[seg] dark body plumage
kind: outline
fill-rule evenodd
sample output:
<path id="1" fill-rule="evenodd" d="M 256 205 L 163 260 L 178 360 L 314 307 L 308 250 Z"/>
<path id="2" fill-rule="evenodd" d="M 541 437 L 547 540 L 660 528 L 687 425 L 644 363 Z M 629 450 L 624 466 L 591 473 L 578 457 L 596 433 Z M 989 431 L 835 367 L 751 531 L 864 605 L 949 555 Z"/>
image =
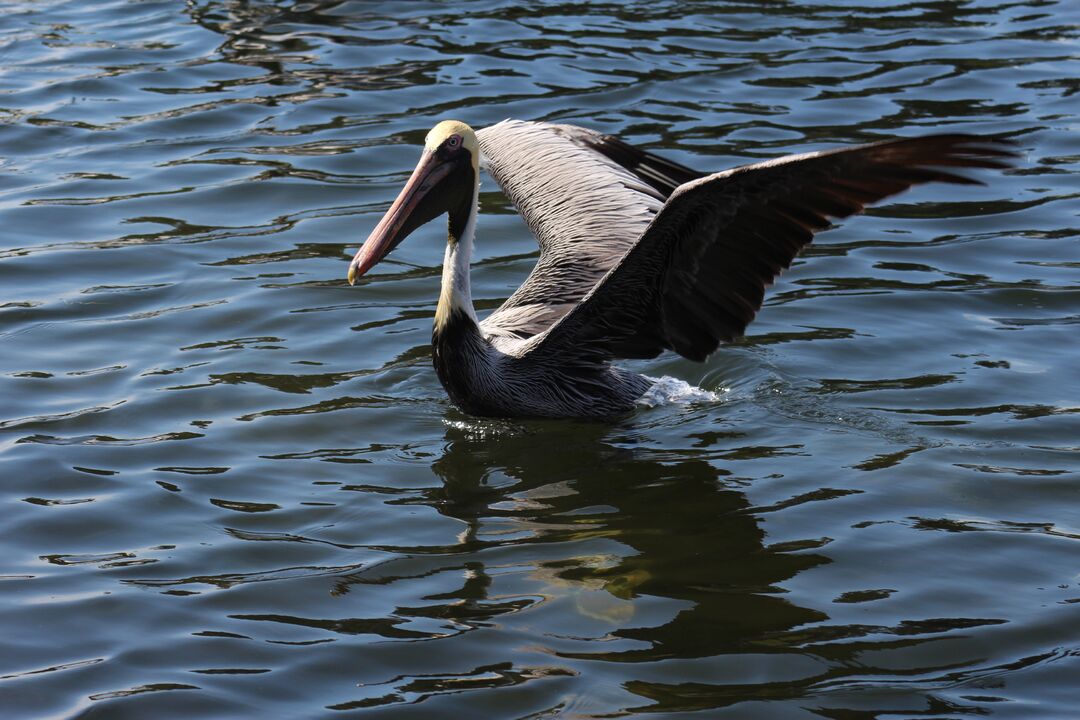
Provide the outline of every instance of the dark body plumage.
<path id="1" fill-rule="evenodd" d="M 463 138 L 452 150 L 474 144 L 473 164 L 480 160 L 537 236 L 541 254 L 533 271 L 518 290 L 482 322 L 477 319 L 469 296 L 468 265 L 476 216 L 475 197 L 467 213 L 449 207 L 451 232 L 433 338 L 433 360 L 438 376 L 453 401 L 468 413 L 487 416 L 600 417 L 631 409 L 653 381 L 610 365 L 615 358 L 651 358 L 668 349 L 693 360 L 703 360 L 722 343 L 741 336 L 762 305 L 765 288 L 832 219 L 846 217 L 875 202 L 922 182 L 979 183 L 948 168 L 1004 168 L 1011 153 L 1003 140 L 960 134 L 937 135 L 796 155 L 705 175 L 607 136 L 576 126 L 507 121 L 474 133 L 466 125 L 447 121 L 432 130 L 422 164 L 437 155 L 447 163 L 455 162 L 443 138 Z M 463 175 L 455 170 L 441 173 L 448 178 Z M 352 264 L 357 267 L 369 243 Z"/>
<path id="2" fill-rule="evenodd" d="M 540 354 L 534 355 L 499 352 L 482 334 L 474 320 L 461 311 L 452 311 L 445 323 L 432 329 L 432 360 L 440 381 L 454 403 L 468 414 L 491 417 L 604 417 L 628 410 L 652 385 L 653 381 L 644 376 L 614 367 L 607 363 L 585 362 L 560 363 L 557 359 Z"/>

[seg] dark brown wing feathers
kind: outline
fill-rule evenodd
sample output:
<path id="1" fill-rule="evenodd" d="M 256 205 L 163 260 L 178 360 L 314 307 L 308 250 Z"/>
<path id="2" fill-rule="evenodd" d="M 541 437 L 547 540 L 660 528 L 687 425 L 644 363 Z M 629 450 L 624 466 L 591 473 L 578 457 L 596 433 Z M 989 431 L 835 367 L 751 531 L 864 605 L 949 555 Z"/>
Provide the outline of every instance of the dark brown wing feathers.
<path id="1" fill-rule="evenodd" d="M 674 192 L 639 240 L 575 309 L 537 340 L 530 353 L 554 352 L 564 358 L 592 362 L 622 357 L 651 357 L 668 348 L 694 360 L 703 360 L 722 343 L 741 336 L 762 305 L 765 289 L 817 232 L 830 226 L 830 218 L 844 218 L 863 210 L 865 206 L 920 183 L 982 184 L 942 168 L 1006 168 L 1013 154 L 1002 139 L 957 134 L 898 140 L 782 158 L 704 177 L 684 185 Z"/>
<path id="2" fill-rule="evenodd" d="M 679 186 L 707 175 L 651 153 L 611 135 L 607 135 L 573 125 L 554 125 L 555 129 L 578 144 L 603 155 L 636 175 L 642 180 L 666 197 L 670 196 Z"/>

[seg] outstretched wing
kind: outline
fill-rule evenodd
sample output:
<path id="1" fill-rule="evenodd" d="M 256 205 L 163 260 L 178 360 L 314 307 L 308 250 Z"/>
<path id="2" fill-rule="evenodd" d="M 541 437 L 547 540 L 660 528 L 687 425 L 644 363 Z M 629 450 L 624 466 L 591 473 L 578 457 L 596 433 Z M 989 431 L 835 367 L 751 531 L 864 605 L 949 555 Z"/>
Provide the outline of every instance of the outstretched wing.
<path id="1" fill-rule="evenodd" d="M 693 360 L 703 360 L 723 342 L 740 336 L 762 305 L 764 290 L 812 239 L 814 233 L 829 226 L 829 218 L 842 218 L 861 211 L 865 206 L 920 183 L 935 181 L 963 184 L 982 184 L 941 168 L 1006 168 L 1012 154 L 1003 140 L 970 135 L 950 134 L 881 142 L 844 149 L 791 156 L 721 172 L 685 184 L 676 190 L 642 235 L 583 301 L 549 330 L 521 346 L 519 354 L 552 361 L 602 363 L 611 359 L 652 357 L 669 348 Z"/>
<path id="2" fill-rule="evenodd" d="M 675 187 L 702 175 L 609 136 L 575 126 L 507 120 L 476 133 L 486 167 L 538 239 L 541 254 L 533 271 L 519 289 L 480 325 L 487 336 L 523 339 L 547 329 L 581 301 L 642 234 Z"/>

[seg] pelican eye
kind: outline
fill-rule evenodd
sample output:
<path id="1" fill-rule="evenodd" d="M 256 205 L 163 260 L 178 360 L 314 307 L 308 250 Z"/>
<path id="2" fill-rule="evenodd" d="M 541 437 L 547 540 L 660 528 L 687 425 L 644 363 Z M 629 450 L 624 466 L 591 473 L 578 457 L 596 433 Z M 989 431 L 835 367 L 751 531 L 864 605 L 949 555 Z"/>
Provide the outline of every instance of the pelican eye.
<path id="1" fill-rule="evenodd" d="M 458 135 L 451 135 L 446 142 L 447 146 L 452 149 L 459 147 L 461 143 L 461 137 Z"/>

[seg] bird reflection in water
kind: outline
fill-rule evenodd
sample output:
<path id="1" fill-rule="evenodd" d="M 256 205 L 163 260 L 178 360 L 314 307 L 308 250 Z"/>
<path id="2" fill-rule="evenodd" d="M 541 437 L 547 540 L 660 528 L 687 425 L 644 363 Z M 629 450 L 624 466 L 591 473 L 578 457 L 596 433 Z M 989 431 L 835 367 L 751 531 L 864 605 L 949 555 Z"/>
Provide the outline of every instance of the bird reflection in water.
<path id="1" fill-rule="evenodd" d="M 454 615 L 487 621 L 497 614 L 490 596 L 493 579 L 481 558 L 486 547 L 526 549 L 531 576 L 541 582 L 551 596 L 575 595 L 576 612 L 614 629 L 607 636 L 625 641 L 577 651 L 555 650 L 560 657 L 630 662 L 653 661 L 666 658 L 697 658 L 753 648 L 758 653 L 785 649 L 777 635 L 797 626 L 826 619 L 823 613 L 794 605 L 782 597 L 779 585 L 803 570 L 829 561 L 821 554 L 780 552 L 764 545 L 764 534 L 745 494 L 736 489 L 729 473 L 703 460 L 669 460 L 666 452 L 620 447 L 612 442 L 612 428 L 583 422 L 555 427 L 466 421 L 449 423 L 444 454 L 431 466 L 442 482 L 417 501 L 466 524 L 458 545 L 443 551 L 467 555 L 465 581 L 460 590 L 439 597 L 461 603 Z M 667 622 L 653 626 L 634 612 L 639 600 L 646 597 L 676 600 L 678 608 Z M 342 579 L 338 591 L 373 580 L 362 572 Z M 501 567 L 512 562 L 513 551 L 499 553 Z M 585 556 L 563 554 L 586 548 L 599 549 Z M 505 611 L 521 609 L 496 601 Z"/>

